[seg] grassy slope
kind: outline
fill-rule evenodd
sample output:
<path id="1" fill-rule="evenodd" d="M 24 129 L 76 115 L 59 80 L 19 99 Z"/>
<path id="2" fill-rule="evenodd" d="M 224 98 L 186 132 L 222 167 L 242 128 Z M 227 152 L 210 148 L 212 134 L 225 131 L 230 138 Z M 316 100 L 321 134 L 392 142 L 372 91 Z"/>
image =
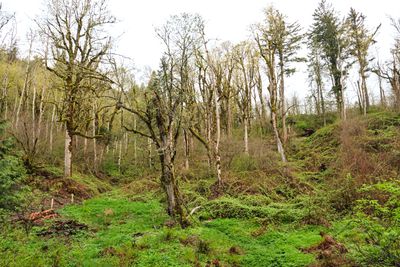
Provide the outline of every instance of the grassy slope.
<path id="1" fill-rule="evenodd" d="M 329 183 L 338 184 L 338 177 L 347 173 L 339 173 L 344 165 L 338 160 L 345 156 L 341 150 L 340 125 L 332 124 L 318 131 L 310 137 L 296 140 L 295 148 L 290 158 L 297 184 L 304 184 L 305 192 L 313 187 L 314 193 L 312 198 L 304 193 L 287 194 L 288 188 L 278 185 L 281 176 L 272 175 L 255 180 L 251 176 L 250 182 L 253 192 L 265 183 L 264 195 L 235 195 L 236 191 L 231 190 L 226 196 L 212 201 L 207 201 L 207 190 L 213 181 L 203 180 L 196 184 L 184 183 L 182 186 L 185 197 L 190 200 L 190 207 L 200 205 L 211 210 L 200 211 L 197 215 L 203 216 L 203 222 L 194 217 L 195 224 L 191 227 L 183 230 L 178 227 L 168 227 L 164 225 L 168 220 L 161 199 L 162 195 L 155 181 L 136 181 L 131 183 L 128 191 L 115 188 L 111 191 L 100 194 L 105 189 L 112 189 L 105 183 L 99 183 L 94 177 L 88 179 L 79 175 L 73 179 L 80 183 L 84 182 L 97 196 L 80 204 L 67 206 L 59 211 L 64 219 L 73 219 L 88 225 L 90 229 L 72 237 L 59 237 L 49 238 L 37 237 L 35 233 L 42 228 L 36 226 L 28 236 L 21 229 L 11 227 L 1 232 L 0 247 L 0 266 L 204 266 L 209 262 L 214 267 L 217 262 L 223 266 L 306 266 L 315 262 L 315 255 L 302 253 L 299 248 L 305 248 L 321 242 L 320 231 L 325 231 L 346 245 L 349 250 L 349 256 L 357 259 L 361 248 L 365 248 L 366 235 L 353 219 L 351 214 L 346 217 L 339 216 L 330 209 L 324 209 L 327 202 L 336 192 Z M 395 114 L 377 113 L 369 116 L 363 123 L 367 127 L 362 136 L 353 136 L 354 140 L 359 140 L 356 149 L 362 154 L 365 148 L 371 150 L 369 162 L 381 162 L 387 158 L 394 158 L 400 146 L 393 138 L 398 135 L 399 116 Z M 315 219 L 328 217 L 332 227 L 306 225 L 304 215 Z M 355 172 L 352 175 L 358 179 L 364 179 L 362 174 Z M 382 177 L 390 176 L 394 171 L 381 173 Z M 276 185 L 270 191 L 266 190 L 271 182 Z M 246 172 L 247 177 L 260 172 Z M 319 210 L 310 209 L 317 205 Z"/>
<path id="2" fill-rule="evenodd" d="M 41 228 L 36 228 L 27 236 L 20 230 L 8 231 L 0 242 L 0 249 L 3 255 L 0 260 L 0 266 L 50 266 L 58 264 L 63 266 L 192 266 L 197 263 L 203 264 L 217 260 L 225 266 L 306 266 L 314 261 L 313 255 L 300 252 L 298 248 L 307 247 L 321 240 L 319 235 L 320 227 L 310 227 L 294 228 L 289 225 L 280 227 L 263 227 L 255 220 L 221 219 L 198 223 L 188 229 L 182 230 L 177 227 L 170 228 L 163 225 L 167 218 L 162 206 L 158 201 L 132 202 L 114 193 L 109 193 L 86 201 L 80 205 L 71 205 L 59 210 L 63 217 L 77 220 L 89 225 L 89 231 L 81 233 L 73 237 L 43 238 L 34 235 Z M 139 233 L 144 236 L 135 237 Z"/>

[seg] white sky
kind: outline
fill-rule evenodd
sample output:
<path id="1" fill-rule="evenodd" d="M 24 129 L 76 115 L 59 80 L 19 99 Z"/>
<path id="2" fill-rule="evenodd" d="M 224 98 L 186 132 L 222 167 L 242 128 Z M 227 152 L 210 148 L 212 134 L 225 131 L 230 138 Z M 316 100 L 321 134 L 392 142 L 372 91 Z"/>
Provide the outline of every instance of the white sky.
<path id="1" fill-rule="evenodd" d="M 161 45 L 155 34 L 154 27 L 163 24 L 170 15 L 186 12 L 199 14 L 206 20 L 206 33 L 209 38 L 215 38 L 222 41 L 230 40 L 234 43 L 249 38 L 249 25 L 262 20 L 262 9 L 272 4 L 288 17 L 290 21 L 298 21 L 307 30 L 312 20 L 312 14 L 320 0 L 317 0 L 194 0 L 109 0 L 109 6 L 113 15 L 117 17 L 119 23 L 113 27 L 112 35 L 119 36 L 117 52 L 133 59 L 138 70 L 146 66 L 157 68 L 162 49 Z M 400 0 L 382 0 L 378 1 L 366 0 L 331 0 L 335 8 L 342 16 L 346 16 L 351 6 L 367 15 L 367 23 L 371 29 L 382 23 L 382 27 L 377 38 L 380 60 L 388 59 L 388 52 L 393 42 L 394 32 L 391 27 L 388 17 L 400 18 Z M 10 12 L 15 12 L 17 17 L 19 42 L 23 47 L 26 42 L 26 32 L 30 27 L 34 27 L 33 18 L 40 14 L 44 7 L 43 0 L 3 0 L 3 9 Z M 307 93 L 307 85 L 305 81 L 305 66 L 299 66 L 299 73 L 288 82 L 289 89 L 292 93 L 296 91 L 298 95 L 303 96 Z M 372 80 L 370 87 L 375 86 L 376 82 Z M 296 88 L 299 83 L 302 88 Z M 353 90 L 350 85 L 349 90 Z"/>

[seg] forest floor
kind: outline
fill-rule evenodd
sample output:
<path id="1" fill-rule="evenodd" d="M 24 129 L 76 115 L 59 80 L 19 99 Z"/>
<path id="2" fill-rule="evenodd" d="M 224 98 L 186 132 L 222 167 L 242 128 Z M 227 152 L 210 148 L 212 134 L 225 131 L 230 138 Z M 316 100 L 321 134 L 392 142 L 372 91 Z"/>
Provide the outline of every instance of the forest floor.
<path id="1" fill-rule="evenodd" d="M 31 178 L 30 183 L 40 192 L 48 192 L 43 196 L 36 196 L 43 200 L 39 206 L 32 202 L 28 213 L 1 228 L 0 251 L 0 266 L 242 266 L 399 266 L 400 250 L 398 225 L 400 196 L 400 184 L 396 178 L 398 165 L 393 162 L 400 159 L 400 115 L 379 113 L 359 121 L 355 120 L 342 124 L 332 124 L 320 129 L 309 137 L 296 138 L 292 144 L 289 158 L 291 163 L 283 168 L 278 164 L 257 163 L 252 159 L 241 156 L 227 174 L 223 194 L 212 189 L 216 179 L 199 174 L 181 177 L 181 188 L 183 197 L 189 211 L 196 207 L 201 207 L 191 216 L 192 225 L 183 230 L 166 215 L 164 195 L 159 186 L 157 175 L 135 179 L 118 185 L 113 185 L 107 180 L 77 173 L 70 180 L 63 179 L 60 169 L 50 167 Z M 380 179 L 367 180 L 362 172 L 371 173 Z M 48 211 L 52 197 L 54 210 Z M 71 193 L 75 198 L 71 204 Z"/>
<path id="2" fill-rule="evenodd" d="M 201 216 L 211 216 L 207 213 L 192 218 L 193 225 L 183 230 L 168 217 L 159 191 L 131 195 L 129 185 L 124 188 L 111 190 L 79 203 L 62 205 L 55 209 L 54 216 L 37 221 L 26 228 L 10 225 L 2 231 L 0 243 L 0 266 L 178 266 L 311 266 L 329 266 L 327 265 L 318 265 L 316 259 L 327 256 L 329 262 L 344 263 L 345 259 L 341 257 L 340 243 L 335 241 L 331 244 L 327 243 L 321 233 L 327 232 L 337 234 L 343 226 L 340 223 L 330 227 L 291 222 L 291 215 L 280 210 L 272 216 L 287 216 L 288 223 L 274 223 L 270 220 L 257 218 L 225 218 L 201 218 Z M 234 200 L 226 198 L 227 203 Z"/>
<path id="3" fill-rule="evenodd" d="M 156 200 L 132 201 L 118 190 L 114 190 L 83 202 L 82 204 L 71 204 L 57 210 L 58 216 L 34 227 L 27 235 L 22 229 L 14 229 L 5 233 L 0 243 L 2 254 L 0 266 L 169 266 L 307 266 L 315 261 L 315 254 L 304 251 L 306 249 L 321 242 L 320 232 L 328 230 L 321 226 L 266 225 L 255 219 L 221 218 L 195 222 L 193 226 L 186 229 L 182 229 L 169 220 L 161 203 Z M 66 227 L 55 228 L 59 221 L 66 222 Z M 75 229 L 71 221 L 86 226 Z"/>

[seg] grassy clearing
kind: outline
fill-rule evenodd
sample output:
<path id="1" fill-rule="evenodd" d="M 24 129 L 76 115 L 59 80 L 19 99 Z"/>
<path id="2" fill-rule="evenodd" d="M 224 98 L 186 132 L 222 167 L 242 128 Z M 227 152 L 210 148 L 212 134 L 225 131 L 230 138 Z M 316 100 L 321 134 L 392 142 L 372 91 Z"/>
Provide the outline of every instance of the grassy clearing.
<path id="1" fill-rule="evenodd" d="M 36 232 L 45 227 L 36 227 L 27 235 L 20 229 L 6 229 L 0 244 L 0 249 L 4 255 L 0 260 L 0 266 L 155 266 L 190 266 L 209 263 L 214 264 L 218 263 L 224 266 L 306 266 L 314 261 L 314 255 L 302 253 L 299 248 L 307 247 L 319 242 L 321 238 L 319 235 L 320 227 L 311 227 L 271 226 L 265 225 L 260 221 L 248 219 L 217 219 L 198 223 L 191 227 L 183 230 L 177 227 L 168 227 L 163 224 L 168 221 L 161 203 L 155 200 L 143 202 L 133 202 L 126 199 L 117 197 L 113 194 L 106 194 L 86 201 L 80 205 L 69 205 L 59 211 L 63 218 L 76 220 L 89 226 L 89 230 L 81 232 L 73 237 L 37 237 Z"/>
<path id="2" fill-rule="evenodd" d="M 65 196 L 68 204 L 70 194 L 81 195 L 79 201 L 89 198 L 80 204 L 67 205 L 58 210 L 62 220 L 73 220 L 87 225 L 88 229 L 71 236 L 40 237 L 36 234 L 52 225 L 51 220 L 42 226 L 36 226 L 27 235 L 21 227 L 11 223 L 0 232 L 0 266 L 311 266 L 398 266 L 400 261 L 399 223 L 400 201 L 400 185 L 398 181 L 399 143 L 399 115 L 385 113 L 356 119 L 346 123 L 335 123 L 319 129 L 312 136 L 297 138 L 291 143 L 290 164 L 286 166 L 275 164 L 265 165 L 261 159 L 239 155 L 232 158 L 231 168 L 226 174 L 224 195 L 217 195 L 213 188 L 215 180 L 204 171 L 179 174 L 182 196 L 188 210 L 201 206 L 192 219 L 192 226 L 182 230 L 172 222 L 165 212 L 165 200 L 156 174 L 135 179 L 130 177 L 113 187 L 107 181 L 77 173 L 71 180 L 63 180 L 59 168 L 48 169 L 51 175 L 35 178 L 50 188 L 49 194 Z M 344 245 L 345 252 L 311 249 L 325 243 L 326 236 L 334 240 L 334 245 Z"/>

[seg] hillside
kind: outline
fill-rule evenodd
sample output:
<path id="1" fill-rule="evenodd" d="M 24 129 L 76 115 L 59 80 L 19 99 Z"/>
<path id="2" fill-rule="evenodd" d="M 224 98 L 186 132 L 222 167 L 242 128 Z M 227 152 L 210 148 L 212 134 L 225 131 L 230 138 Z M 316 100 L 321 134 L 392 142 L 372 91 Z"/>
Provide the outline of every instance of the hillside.
<path id="1" fill-rule="evenodd" d="M 0 6 L 0 267 L 61 266 L 118 266 L 275 267 L 306 266 L 310 267 L 365 266 L 379 267 L 400 266 L 400 19 L 395 16 L 397 1 L 338 1 L 333 3 L 323 0 L 303 2 L 288 0 L 258 2 L 219 0 L 189 1 L 43 0 L 5 0 Z"/>
<path id="2" fill-rule="evenodd" d="M 55 199 L 56 218 L 35 221 L 29 230 L 23 221 L 19 225 L 11 224 L 2 230 L 0 266 L 251 266 L 391 266 L 399 263 L 399 235 L 400 185 L 398 181 L 399 140 L 400 116 L 394 113 L 376 112 L 365 118 L 357 116 L 341 123 L 337 122 L 320 129 L 308 137 L 298 137 L 293 140 L 289 163 L 282 172 L 262 169 L 255 157 L 242 159 L 232 169 L 221 193 L 214 190 L 214 178 L 183 177 L 180 181 L 186 208 L 193 213 L 190 217 L 193 222 L 189 228 L 182 229 L 165 214 L 163 196 L 155 176 L 138 178 L 134 181 L 114 185 L 94 177 L 76 175 L 70 180 L 61 179 L 55 170 L 32 175 L 32 179 L 39 181 L 35 187 L 42 193 L 47 193 L 42 202 L 44 210 L 48 208 L 50 195 Z M 67 196 L 75 193 L 76 203 L 68 203 Z"/>

